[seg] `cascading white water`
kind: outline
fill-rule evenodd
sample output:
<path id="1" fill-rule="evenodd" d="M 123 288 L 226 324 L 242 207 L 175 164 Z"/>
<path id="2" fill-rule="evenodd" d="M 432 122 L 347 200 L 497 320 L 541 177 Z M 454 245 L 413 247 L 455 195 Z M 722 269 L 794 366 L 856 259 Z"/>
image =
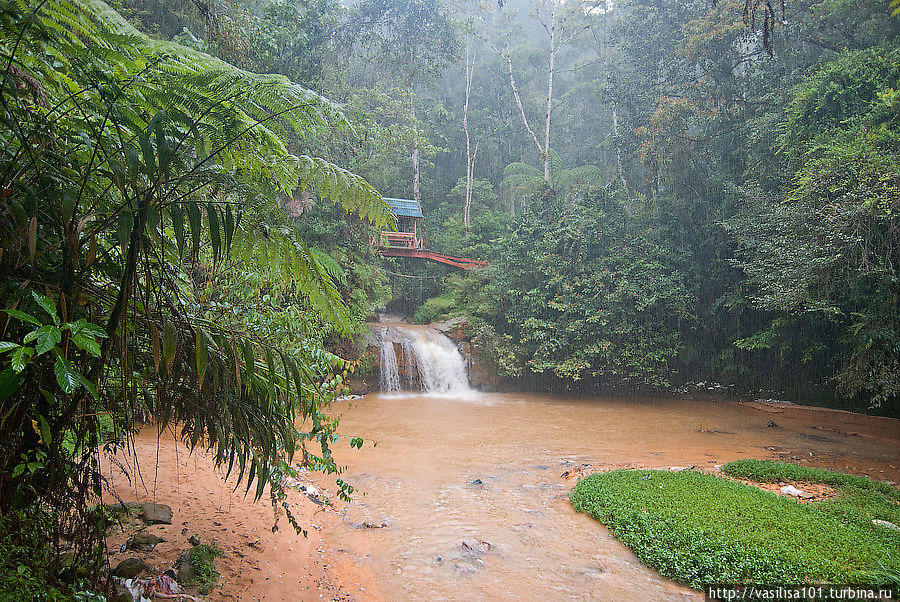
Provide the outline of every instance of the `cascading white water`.
<path id="1" fill-rule="evenodd" d="M 394 347 L 394 343 L 385 336 L 386 329 L 382 329 L 382 340 L 380 352 L 381 382 L 381 390 L 384 392 L 398 392 L 401 390 L 397 359 Z"/>
<path id="2" fill-rule="evenodd" d="M 381 386 L 382 392 L 392 393 L 400 390 L 401 380 L 409 390 L 421 390 L 428 394 L 456 396 L 475 393 L 469 386 L 464 360 L 458 349 L 450 339 L 434 329 L 426 327 L 390 327 L 381 329 Z M 402 362 L 398 365 L 395 343 L 400 345 Z M 405 379 L 400 374 L 401 366 L 404 373 Z"/>

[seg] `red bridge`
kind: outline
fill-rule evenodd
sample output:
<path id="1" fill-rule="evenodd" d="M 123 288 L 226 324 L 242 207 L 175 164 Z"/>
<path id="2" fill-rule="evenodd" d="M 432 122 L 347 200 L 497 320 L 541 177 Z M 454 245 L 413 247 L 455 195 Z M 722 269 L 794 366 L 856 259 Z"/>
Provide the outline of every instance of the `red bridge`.
<path id="1" fill-rule="evenodd" d="M 382 231 L 370 242 L 382 256 L 398 257 L 419 258 L 442 263 L 462 269 L 471 269 L 484 267 L 488 265 L 485 261 L 455 256 L 432 251 L 426 248 L 424 238 L 419 234 L 424 234 L 424 229 L 418 225 L 424 220 L 424 216 L 416 200 L 390 198 L 385 197 L 398 219 L 398 231 Z"/>

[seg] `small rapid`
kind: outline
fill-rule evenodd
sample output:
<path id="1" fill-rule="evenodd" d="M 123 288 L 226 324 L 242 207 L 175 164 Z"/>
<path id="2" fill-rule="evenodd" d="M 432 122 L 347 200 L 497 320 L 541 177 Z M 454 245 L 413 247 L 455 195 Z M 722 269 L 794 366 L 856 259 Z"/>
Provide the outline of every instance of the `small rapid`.
<path id="1" fill-rule="evenodd" d="M 440 396 L 464 396 L 476 394 L 469 384 L 464 358 L 452 340 L 431 327 L 390 326 L 381 328 L 379 332 L 380 366 L 380 385 L 382 393 L 395 394 L 405 391 L 413 391 Z"/>

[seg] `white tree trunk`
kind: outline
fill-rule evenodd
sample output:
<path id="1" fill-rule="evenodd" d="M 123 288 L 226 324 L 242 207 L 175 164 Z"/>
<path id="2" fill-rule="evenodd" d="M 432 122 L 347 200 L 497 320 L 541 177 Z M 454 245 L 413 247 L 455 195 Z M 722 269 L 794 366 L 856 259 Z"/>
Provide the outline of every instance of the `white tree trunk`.
<path id="1" fill-rule="evenodd" d="M 411 89 L 409 93 L 410 103 L 410 112 L 413 129 L 413 148 L 410 156 L 413 170 L 413 196 L 417 203 L 421 208 L 420 189 L 420 176 L 419 155 L 418 132 L 415 111 L 414 96 Z"/>
<path id="2" fill-rule="evenodd" d="M 467 196 L 464 208 L 464 224 L 467 230 L 471 220 L 471 203 L 473 199 L 473 188 L 475 167 L 479 143 L 480 142 L 476 141 L 474 151 L 472 154 L 471 161 L 467 170 L 467 180 L 469 184 L 467 188 Z"/>
<path id="3" fill-rule="evenodd" d="M 411 155 L 411 159 L 413 170 L 413 195 L 416 202 L 420 204 L 420 181 L 419 158 L 419 152 L 417 135 L 417 131 L 414 140 L 413 149 Z"/>
<path id="4" fill-rule="evenodd" d="M 543 150 L 544 174 L 544 180 L 550 182 L 550 141 L 554 75 L 555 63 L 555 57 L 558 50 L 556 44 L 555 13 L 555 9 L 550 8 L 550 23 L 547 29 L 549 36 L 549 55 L 548 78 L 547 98 L 545 120 L 545 132 Z"/>
<path id="5" fill-rule="evenodd" d="M 630 199 L 629 189 L 627 181 L 625 177 L 623 165 L 619 143 L 620 139 L 619 134 L 619 124 L 617 110 L 617 103 L 613 100 L 612 107 L 612 114 L 615 140 L 614 141 L 614 146 L 616 154 L 617 169 L 626 197 Z"/>
<path id="6" fill-rule="evenodd" d="M 536 146 L 537 149 L 543 158 L 545 153 L 544 149 L 530 125 L 522 103 L 519 91 L 515 81 L 510 50 L 507 44 L 504 54 L 506 60 L 509 79 L 511 88 L 525 128 Z"/>
<path id="7" fill-rule="evenodd" d="M 474 68 L 474 52 L 470 62 L 469 55 L 470 38 L 467 38 L 466 45 L 466 72 L 465 101 L 463 111 L 463 123 L 465 135 L 466 153 L 466 185 L 463 212 L 463 223 L 466 231 L 470 224 L 470 211 L 473 187 L 474 169 L 474 162 L 471 151 L 471 139 L 468 121 L 468 116 L 470 100 L 471 86 Z"/>

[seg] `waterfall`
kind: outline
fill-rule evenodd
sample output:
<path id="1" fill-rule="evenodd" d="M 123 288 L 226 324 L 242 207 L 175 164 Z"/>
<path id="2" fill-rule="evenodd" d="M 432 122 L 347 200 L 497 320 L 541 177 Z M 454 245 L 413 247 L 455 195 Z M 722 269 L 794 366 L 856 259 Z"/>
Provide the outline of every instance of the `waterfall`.
<path id="1" fill-rule="evenodd" d="M 380 352 L 381 380 L 381 390 L 384 392 L 400 392 L 400 381 L 398 369 L 398 364 L 393 341 L 389 340 L 385 335 L 386 329 L 382 329 L 382 340 Z"/>
<path id="2" fill-rule="evenodd" d="M 431 327 L 408 327 L 390 326 L 380 330 L 380 340 L 381 386 L 382 392 L 392 393 L 400 391 L 402 382 L 404 390 L 418 390 L 429 394 L 449 396 L 471 394 L 475 392 L 469 386 L 464 359 L 452 340 Z M 399 344 L 401 353 L 399 363 L 394 344 Z"/>

